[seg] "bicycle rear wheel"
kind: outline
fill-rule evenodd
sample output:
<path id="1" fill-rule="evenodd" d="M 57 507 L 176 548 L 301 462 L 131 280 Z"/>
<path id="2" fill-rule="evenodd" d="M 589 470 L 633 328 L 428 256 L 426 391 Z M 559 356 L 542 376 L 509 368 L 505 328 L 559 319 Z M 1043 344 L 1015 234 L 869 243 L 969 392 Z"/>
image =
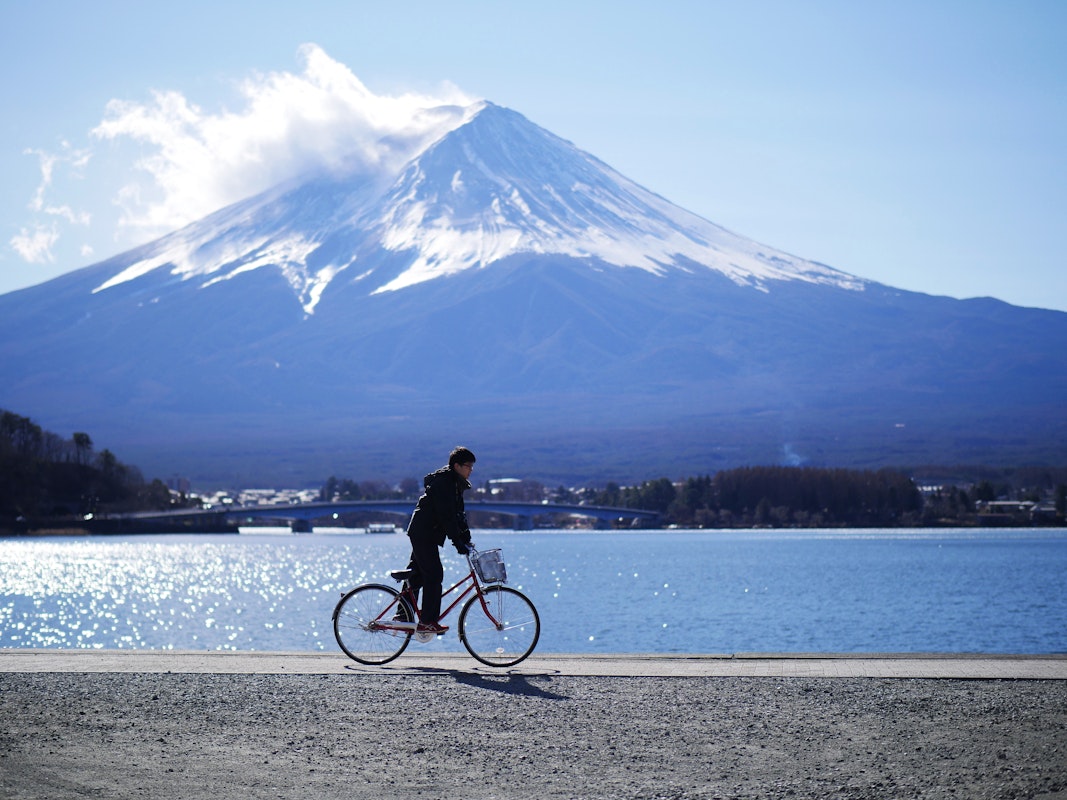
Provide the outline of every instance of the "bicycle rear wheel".
<path id="1" fill-rule="evenodd" d="M 517 664 L 526 658 L 533 650 L 539 638 L 540 628 L 539 616 L 532 602 L 520 592 L 509 587 L 491 586 L 483 590 L 485 608 L 477 595 L 471 598 L 462 609 L 458 622 L 459 638 L 472 656 L 486 665 L 502 667 Z"/>
<path id="2" fill-rule="evenodd" d="M 383 629 L 377 626 L 379 622 L 387 624 L 396 620 L 407 622 L 415 622 L 415 615 L 409 602 L 394 589 L 385 585 L 368 584 L 357 587 L 345 595 L 338 603 L 333 612 L 333 623 L 335 638 L 342 651 L 352 659 L 364 664 L 381 665 L 392 661 L 406 649 L 412 634 L 411 630 Z"/>

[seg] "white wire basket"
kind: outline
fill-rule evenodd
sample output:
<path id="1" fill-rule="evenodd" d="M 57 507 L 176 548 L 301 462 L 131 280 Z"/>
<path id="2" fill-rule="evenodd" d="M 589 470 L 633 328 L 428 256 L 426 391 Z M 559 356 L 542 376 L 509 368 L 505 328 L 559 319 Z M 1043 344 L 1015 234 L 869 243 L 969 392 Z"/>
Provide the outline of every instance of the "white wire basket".
<path id="1" fill-rule="evenodd" d="M 481 582 L 486 583 L 495 583 L 506 582 L 507 578 L 505 565 L 502 559 L 500 549 L 491 549 L 483 551 L 479 551 L 472 555 L 471 560 Z"/>

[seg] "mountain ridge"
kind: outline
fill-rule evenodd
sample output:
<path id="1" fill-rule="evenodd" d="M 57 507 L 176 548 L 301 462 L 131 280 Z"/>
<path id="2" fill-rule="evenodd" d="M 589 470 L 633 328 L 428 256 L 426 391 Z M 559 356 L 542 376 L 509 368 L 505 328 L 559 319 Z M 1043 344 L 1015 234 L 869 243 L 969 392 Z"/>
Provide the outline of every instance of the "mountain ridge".
<path id="1" fill-rule="evenodd" d="M 0 405 L 59 429 L 89 429 L 144 467 L 225 482 L 227 475 L 312 481 L 371 468 L 401 470 L 461 441 L 491 453 L 499 470 L 551 479 L 699 474 L 730 466 L 774 462 L 858 466 L 970 461 L 1067 463 L 1067 313 L 1018 308 L 992 300 L 953 300 L 894 289 L 755 243 L 680 209 L 513 111 L 485 103 L 407 163 L 388 174 L 311 175 L 235 204 L 154 242 L 0 299 Z"/>

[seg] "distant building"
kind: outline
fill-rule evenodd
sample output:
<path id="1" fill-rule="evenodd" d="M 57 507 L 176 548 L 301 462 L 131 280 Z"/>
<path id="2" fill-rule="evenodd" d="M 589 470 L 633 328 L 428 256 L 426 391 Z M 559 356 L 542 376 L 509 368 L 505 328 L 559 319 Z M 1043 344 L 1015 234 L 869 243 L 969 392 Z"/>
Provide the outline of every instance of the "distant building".
<path id="1" fill-rule="evenodd" d="M 545 497 L 544 487 L 539 482 L 513 478 L 498 478 L 487 481 L 489 495 L 492 499 L 502 501 L 541 502 Z"/>
<path id="2" fill-rule="evenodd" d="M 186 478 L 176 476 L 172 476 L 166 483 L 167 487 L 172 491 L 185 495 L 189 495 L 191 491 L 191 482 Z"/>
<path id="3" fill-rule="evenodd" d="M 979 524 L 992 526 L 999 525 L 1030 525 L 1034 520 L 1037 503 L 1030 501 L 1019 501 L 999 500 L 997 501 L 981 501 L 976 504 L 976 508 Z"/>

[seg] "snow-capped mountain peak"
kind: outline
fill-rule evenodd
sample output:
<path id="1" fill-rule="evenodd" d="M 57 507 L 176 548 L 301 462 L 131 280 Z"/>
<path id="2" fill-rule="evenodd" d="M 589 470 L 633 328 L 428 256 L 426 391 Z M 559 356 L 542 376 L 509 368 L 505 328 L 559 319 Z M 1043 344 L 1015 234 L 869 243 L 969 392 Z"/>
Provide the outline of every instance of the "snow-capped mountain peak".
<path id="1" fill-rule="evenodd" d="M 170 281 L 197 281 L 203 289 L 257 269 L 277 269 L 285 278 L 306 314 L 312 314 L 331 283 L 344 273 L 359 278 L 371 294 L 390 292 L 471 269 L 480 269 L 516 254 L 556 255 L 666 276 L 672 270 L 713 269 L 736 283 L 767 291 L 772 281 L 799 280 L 861 290 L 866 283 L 850 275 L 752 242 L 682 209 L 638 185 L 570 143 L 529 122 L 518 113 L 484 102 L 442 113 L 442 134 L 407 161 L 400 170 L 317 176 L 294 181 L 227 208 L 115 260 L 121 268 L 96 288 L 98 293 L 154 273 Z M 375 277 L 382 254 L 391 254 L 389 271 Z M 396 256 L 409 259 L 397 270 Z"/>
<path id="2" fill-rule="evenodd" d="M 376 291 L 394 290 L 474 267 L 484 267 L 509 255 L 521 253 L 555 254 L 642 269 L 662 276 L 671 268 L 692 269 L 696 264 L 721 272 L 735 282 L 765 289 L 769 280 L 802 280 L 859 289 L 864 283 L 852 276 L 757 244 L 683 210 L 636 184 L 577 147 L 532 124 L 515 112 L 488 103 L 470 120 L 443 138 L 410 164 L 388 196 L 382 243 L 391 251 L 414 251 L 412 266 Z"/>

